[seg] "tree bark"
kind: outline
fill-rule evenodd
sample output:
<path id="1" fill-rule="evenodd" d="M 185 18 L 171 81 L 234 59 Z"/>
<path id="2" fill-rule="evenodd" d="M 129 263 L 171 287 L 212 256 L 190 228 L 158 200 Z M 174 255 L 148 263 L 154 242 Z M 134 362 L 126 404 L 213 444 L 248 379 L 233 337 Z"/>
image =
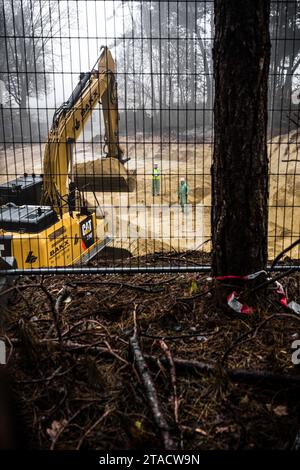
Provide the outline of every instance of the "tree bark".
<path id="1" fill-rule="evenodd" d="M 30 140 L 30 126 L 27 101 L 28 95 L 28 90 L 26 85 L 27 85 L 25 80 L 21 80 L 21 87 L 20 98 L 21 96 L 20 105 L 20 118 L 21 140 L 25 142 L 31 141 Z"/>
<path id="2" fill-rule="evenodd" d="M 268 165 L 266 136 L 267 132 L 267 88 L 270 53 L 269 20 L 270 0 L 245 0 L 241 3 L 234 0 L 215 0 L 214 76 L 215 80 L 214 126 L 215 138 L 212 171 L 212 207 L 213 271 L 215 275 L 237 274 L 242 275 L 262 269 L 267 263 L 268 191 Z"/>

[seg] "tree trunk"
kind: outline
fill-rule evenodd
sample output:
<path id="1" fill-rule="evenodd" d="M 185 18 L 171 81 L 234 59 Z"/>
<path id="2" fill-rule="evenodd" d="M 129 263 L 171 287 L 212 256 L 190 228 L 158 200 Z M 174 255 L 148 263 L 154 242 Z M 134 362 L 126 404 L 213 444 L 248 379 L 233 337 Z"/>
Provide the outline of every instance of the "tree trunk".
<path id="1" fill-rule="evenodd" d="M 21 80 L 21 89 L 20 98 L 21 96 L 20 105 L 20 122 L 21 138 L 22 142 L 26 142 L 30 141 L 30 126 L 28 110 L 27 103 L 27 89 L 26 85 L 27 85 L 25 80 Z"/>
<path id="2" fill-rule="evenodd" d="M 215 139 L 212 172 L 212 227 L 213 249 L 213 271 L 215 275 L 237 274 L 242 275 L 262 269 L 267 263 L 268 177 L 268 164 L 266 139 L 267 123 L 267 87 L 270 51 L 269 24 L 270 0 L 245 0 L 241 3 L 234 0 L 215 0 L 214 76 L 215 80 L 215 93 L 214 116 Z"/>

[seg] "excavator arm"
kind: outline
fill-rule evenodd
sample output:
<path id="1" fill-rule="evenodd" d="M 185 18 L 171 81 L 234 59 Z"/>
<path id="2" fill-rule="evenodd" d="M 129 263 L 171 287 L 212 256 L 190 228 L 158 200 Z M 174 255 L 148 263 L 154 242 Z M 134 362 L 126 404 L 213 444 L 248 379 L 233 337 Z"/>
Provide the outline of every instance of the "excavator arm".
<path id="1" fill-rule="evenodd" d="M 102 103 L 105 128 L 105 149 L 107 157 L 119 159 L 120 163 L 124 163 L 122 150 L 119 144 L 118 127 L 118 108 L 117 87 L 115 79 L 115 65 L 112 55 L 107 47 L 103 47 L 100 56 L 91 72 L 82 74 L 79 82 L 69 99 L 55 112 L 52 125 L 45 148 L 44 161 L 43 202 L 58 208 L 66 205 L 69 192 L 69 188 L 67 184 L 69 171 L 73 172 L 73 145 L 78 138 L 97 103 Z"/>

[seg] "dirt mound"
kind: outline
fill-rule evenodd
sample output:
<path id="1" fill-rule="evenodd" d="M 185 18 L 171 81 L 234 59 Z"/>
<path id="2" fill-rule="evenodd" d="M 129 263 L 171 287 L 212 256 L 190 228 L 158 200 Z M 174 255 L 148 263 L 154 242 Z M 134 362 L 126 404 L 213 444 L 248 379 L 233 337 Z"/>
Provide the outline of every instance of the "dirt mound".
<path id="1" fill-rule="evenodd" d="M 300 157 L 300 136 L 298 131 L 292 131 L 290 133 L 278 136 L 269 141 L 268 146 L 270 161 L 270 173 L 290 174 L 294 174 L 297 168 L 299 171 Z"/>
<path id="2" fill-rule="evenodd" d="M 206 198 L 210 197 L 211 191 L 210 185 L 208 182 L 204 182 L 205 185 L 202 187 L 197 187 L 189 191 L 189 195 L 188 198 L 189 202 L 194 204 L 203 203 Z"/>
<path id="3" fill-rule="evenodd" d="M 284 207 L 284 206 L 291 207 L 300 205 L 300 181 L 298 181 L 294 175 L 288 175 L 284 176 L 280 176 L 279 178 L 274 176 L 270 176 L 270 204 L 275 206 Z"/>
<path id="4" fill-rule="evenodd" d="M 203 145 L 199 145 L 192 143 L 182 144 L 176 143 L 172 143 L 169 145 L 165 144 L 161 147 L 156 147 L 155 155 L 155 159 L 159 161 L 164 160 L 190 164 L 197 166 L 200 164 L 205 165 L 210 162 L 212 155 L 212 146 L 209 144 Z"/>
<path id="5" fill-rule="evenodd" d="M 112 175 L 127 176 L 127 172 L 124 166 L 120 163 L 118 159 L 114 158 L 100 158 L 100 159 L 88 161 L 74 165 L 74 173 L 80 175 L 103 175 L 107 176 Z"/>
<path id="6" fill-rule="evenodd" d="M 134 240 L 128 244 L 129 250 L 134 257 L 146 255 L 150 253 L 158 253 L 163 252 L 167 253 L 171 251 L 170 249 L 170 245 L 162 241 L 149 238 L 150 239 L 138 239 Z M 123 245 L 124 248 L 124 242 Z"/>
<path id="7" fill-rule="evenodd" d="M 208 239 L 210 235 L 210 221 L 211 187 L 210 168 L 213 148 L 211 144 L 200 144 L 198 138 L 196 145 L 192 140 L 187 143 L 178 142 L 178 137 L 164 139 L 133 135 L 122 137 L 122 145 L 125 155 L 131 158 L 125 168 L 115 159 L 98 158 L 94 160 L 93 156 L 101 155 L 100 145 L 94 142 L 91 147 L 86 143 L 79 143 L 76 147 L 77 164 L 74 168 L 75 175 L 86 175 L 92 178 L 97 175 L 118 175 L 122 178 L 133 169 L 137 170 L 137 185 L 134 191 L 130 193 L 96 191 L 97 198 L 100 205 L 113 205 L 117 211 L 120 206 L 124 207 L 123 216 L 132 220 L 132 212 L 127 208 L 137 205 L 150 206 L 154 204 L 173 205 L 178 203 L 178 190 L 181 177 L 185 177 L 189 186 L 189 204 L 204 204 L 203 232 Z M 300 182 L 299 178 L 300 164 L 300 134 L 297 130 L 286 134 L 277 136 L 268 141 L 269 170 L 270 174 L 269 191 L 269 254 L 271 258 L 294 240 L 299 234 L 300 206 Z M 28 146 L 0 151 L 0 168 L 2 163 L 2 182 L 6 181 L 6 168 L 10 168 L 12 173 L 41 173 L 41 149 L 39 145 Z M 161 194 L 157 197 L 152 197 L 152 168 L 154 160 L 159 163 L 161 170 Z M 93 193 L 85 193 L 90 205 L 94 207 L 96 203 Z M 290 253 L 294 257 L 299 257 L 299 246 Z M 152 250 L 153 244 L 149 241 L 147 248 Z M 173 231 L 170 236 L 175 240 Z M 164 223 L 169 224 L 166 217 Z M 158 241 L 154 244 L 156 249 Z"/>

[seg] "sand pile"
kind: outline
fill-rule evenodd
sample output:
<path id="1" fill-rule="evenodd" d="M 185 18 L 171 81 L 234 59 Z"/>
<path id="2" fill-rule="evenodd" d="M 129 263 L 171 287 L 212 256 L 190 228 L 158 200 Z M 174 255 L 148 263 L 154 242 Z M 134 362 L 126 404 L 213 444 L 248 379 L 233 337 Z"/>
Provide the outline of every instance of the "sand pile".
<path id="1" fill-rule="evenodd" d="M 203 186 L 201 187 L 197 186 L 196 188 L 192 189 L 190 189 L 188 199 L 190 203 L 195 204 L 201 203 L 207 205 L 211 203 L 211 187 L 210 180 L 204 178 L 203 182 Z"/>
<path id="2" fill-rule="evenodd" d="M 209 170 L 210 165 L 212 156 L 212 146 L 209 144 L 199 144 L 189 143 L 185 144 L 175 143 L 168 144 L 161 144 L 163 145 L 154 144 L 154 157 L 159 163 L 161 160 L 165 160 L 174 162 L 178 162 L 182 164 L 182 168 L 196 167 L 206 169 L 204 170 Z"/>
<path id="3" fill-rule="evenodd" d="M 134 257 L 144 256 L 148 254 L 155 253 L 161 253 L 163 252 L 167 254 L 172 250 L 171 246 L 167 243 L 160 240 L 153 239 L 149 238 L 145 239 L 141 238 L 142 239 L 136 239 L 132 241 L 127 241 L 121 240 L 119 244 L 117 240 L 114 243 L 114 247 L 116 248 L 120 246 L 123 249 L 127 249 L 131 254 Z"/>
<path id="4" fill-rule="evenodd" d="M 178 191 L 180 184 L 180 178 L 185 175 L 183 173 L 178 175 L 162 174 L 161 179 L 161 189 L 160 196 L 153 198 L 152 193 L 152 185 L 151 176 L 146 175 L 144 180 L 144 175 L 137 178 L 137 189 L 135 193 L 132 193 L 129 203 L 132 204 L 143 204 L 150 205 L 154 203 L 157 204 L 163 204 L 172 205 L 178 203 Z M 186 177 L 189 187 L 189 192 L 188 201 L 192 204 L 201 204 L 210 205 L 210 195 L 211 191 L 210 186 L 210 177 L 204 176 L 197 179 L 193 176 L 188 176 Z"/>
<path id="5" fill-rule="evenodd" d="M 169 244 L 160 240 L 150 239 L 139 239 L 132 241 L 130 244 L 130 250 L 134 257 L 135 256 L 143 256 L 149 253 L 162 252 L 163 252 L 167 253 L 171 251 L 171 248 Z"/>
<path id="6" fill-rule="evenodd" d="M 300 180 L 294 175 L 288 174 L 279 176 L 271 175 L 270 178 L 269 188 L 270 190 L 270 206 L 285 207 L 291 207 L 300 205 Z"/>
<path id="7" fill-rule="evenodd" d="M 185 177 L 189 186 L 189 203 L 194 204 L 204 204 L 203 234 L 209 238 L 210 234 L 210 220 L 211 186 L 210 168 L 213 148 L 211 144 L 203 144 L 167 142 L 168 143 L 152 140 L 133 143 L 133 138 L 128 139 L 129 144 L 127 154 L 131 159 L 132 167 L 137 167 L 137 190 L 126 197 L 126 204 L 130 207 L 137 204 L 149 206 L 153 204 L 173 205 L 178 203 L 178 190 L 181 177 Z M 279 136 L 268 143 L 270 179 L 269 190 L 269 254 L 270 258 L 290 244 L 299 233 L 300 209 L 300 183 L 299 178 L 295 173 L 299 172 L 299 163 L 290 160 L 298 159 L 298 135 L 294 132 L 287 135 Z M 153 161 L 157 161 L 161 169 L 161 195 L 153 199 L 152 194 L 151 172 Z M 134 241 L 132 247 L 133 252 L 137 255 L 139 250 L 143 253 L 150 253 L 161 249 L 157 246 L 161 239 L 154 240 L 150 237 L 149 241 Z M 110 203 L 120 206 L 120 194 L 106 194 L 97 193 L 98 200 L 104 203 Z M 96 172 L 101 160 L 94 164 L 89 163 L 89 167 Z M 169 245 L 176 243 L 175 233 L 171 233 L 171 239 Z M 290 255 L 295 257 L 299 257 L 299 251 L 297 247 Z M 182 239 L 186 244 L 189 249 L 189 241 Z M 164 224 L 169 224 L 168 220 L 164 220 Z M 204 249 L 209 249 L 209 245 L 205 245 Z"/>
<path id="8" fill-rule="evenodd" d="M 269 179 L 269 254 L 270 258 L 288 246 L 299 237 L 300 229 L 300 182 L 298 174 L 300 169 L 300 156 L 299 152 L 300 142 L 300 137 L 298 131 L 291 131 L 290 133 L 273 138 L 268 144 L 269 158 L 269 170 L 270 174 Z M 295 247 L 289 254 L 289 256 L 299 258 L 299 247 Z"/>
<path id="9" fill-rule="evenodd" d="M 197 178 L 187 174 L 186 178 L 189 187 L 188 202 L 192 204 L 210 204 L 210 200 L 211 186 L 210 177 L 205 175 L 201 175 Z M 180 182 L 181 175 L 177 175 L 166 178 L 162 181 L 162 199 L 164 203 L 174 204 L 178 203 L 178 193 Z"/>
<path id="10" fill-rule="evenodd" d="M 120 163 L 118 159 L 114 158 L 101 158 L 95 160 L 87 161 L 83 163 L 77 163 L 74 167 L 74 173 L 80 175 L 95 175 L 93 176 L 102 175 L 108 176 L 112 175 L 123 176 L 127 176 L 127 172 L 124 166 Z"/>
<path id="11" fill-rule="evenodd" d="M 93 156 L 99 153 L 85 144 L 76 144 L 77 164 L 74 168 L 75 175 L 104 176 L 116 175 L 128 180 L 127 176 L 133 169 L 137 169 L 137 189 L 130 193 L 97 191 L 97 198 L 101 206 L 113 205 L 117 208 L 123 206 L 123 217 L 132 220 L 132 213 L 129 209 L 136 205 L 150 206 L 154 204 L 173 205 L 178 203 L 178 190 L 181 177 L 185 177 L 189 186 L 189 202 L 194 205 L 201 204 L 205 205 L 203 231 L 208 239 L 210 235 L 210 221 L 211 187 L 210 168 L 213 149 L 211 143 L 204 144 L 191 142 L 185 143 L 175 142 L 176 138 L 167 138 L 165 142 L 157 138 L 146 138 L 142 134 L 139 141 L 137 135 L 122 137 L 122 145 L 125 155 L 132 158 L 124 168 L 116 159 L 100 158 L 93 160 Z M 270 177 L 269 188 L 269 254 L 270 258 L 287 246 L 299 236 L 300 230 L 300 180 L 299 176 L 300 168 L 300 133 L 293 131 L 287 134 L 278 136 L 268 142 L 269 166 Z M 11 149 L 0 152 L 0 161 L 3 167 L 2 180 L 6 178 L 7 167 L 10 173 L 20 175 L 25 171 L 29 174 L 34 171 L 37 175 L 41 171 L 41 163 L 43 155 L 43 150 L 37 145 L 32 147 Z M 152 179 L 151 175 L 154 160 L 159 163 L 161 170 L 161 195 L 153 199 L 152 192 Z M 86 192 L 85 197 L 93 208 L 96 204 L 95 199 L 92 193 Z M 147 247 L 148 253 L 154 249 L 150 232 Z M 299 257 L 299 246 L 289 254 L 295 257 Z M 171 238 L 175 241 L 175 233 L 171 233 Z M 170 223 L 165 218 L 164 225 Z M 90 161 L 82 162 L 83 158 Z M 203 248 L 208 250 L 208 244 Z"/>
<path id="12" fill-rule="evenodd" d="M 292 131 L 289 133 L 284 135 L 280 135 L 276 137 L 269 141 L 270 167 L 270 172 L 278 172 L 278 169 L 280 169 L 280 173 L 287 173 L 291 174 L 295 172 L 296 165 L 299 165 L 300 161 L 300 136 L 298 131 Z M 298 163 L 294 161 L 298 159 Z"/>

